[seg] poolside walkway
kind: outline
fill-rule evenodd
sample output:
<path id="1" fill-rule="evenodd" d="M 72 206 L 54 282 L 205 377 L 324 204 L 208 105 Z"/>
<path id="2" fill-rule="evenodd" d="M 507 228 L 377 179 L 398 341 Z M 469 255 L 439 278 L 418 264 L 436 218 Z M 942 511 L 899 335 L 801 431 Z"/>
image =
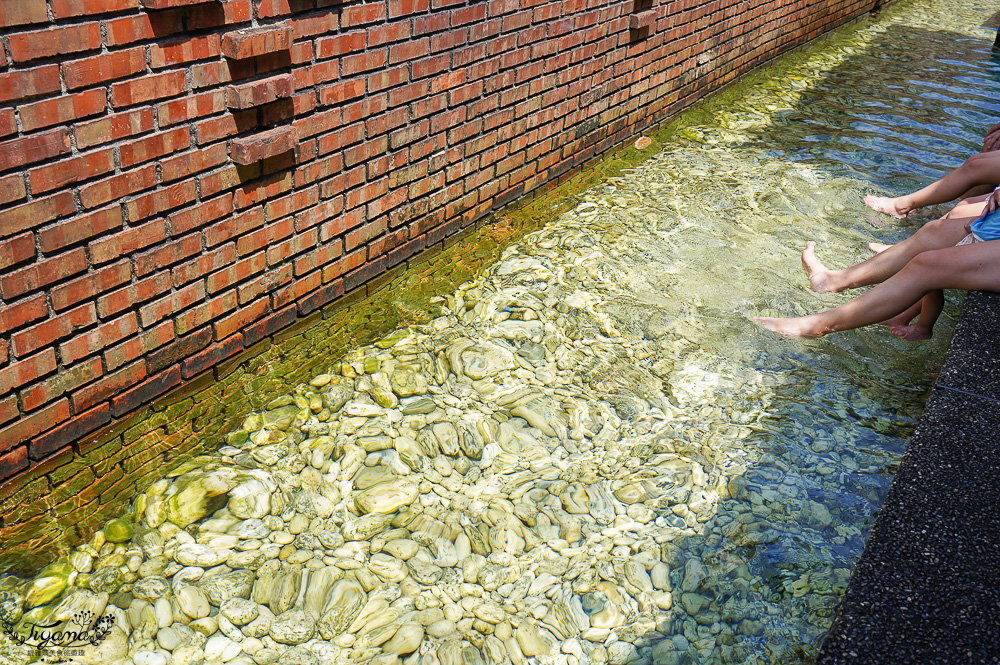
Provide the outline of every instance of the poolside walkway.
<path id="1" fill-rule="evenodd" d="M 1000 345 L 1000 294 L 975 292 L 968 294 L 942 370 L 899 468 L 817 661 L 817 665 L 918 664 L 922 665 L 1000 663 Z"/>

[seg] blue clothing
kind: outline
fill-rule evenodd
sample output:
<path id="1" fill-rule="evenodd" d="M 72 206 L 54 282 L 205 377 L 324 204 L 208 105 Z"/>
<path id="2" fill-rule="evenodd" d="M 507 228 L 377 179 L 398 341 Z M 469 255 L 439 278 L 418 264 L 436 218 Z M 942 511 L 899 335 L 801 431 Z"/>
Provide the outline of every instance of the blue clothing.
<path id="1" fill-rule="evenodd" d="M 986 241 L 1000 239 L 1000 206 L 998 209 L 989 213 L 985 213 L 975 220 L 970 226 L 971 231 L 979 240 Z"/>

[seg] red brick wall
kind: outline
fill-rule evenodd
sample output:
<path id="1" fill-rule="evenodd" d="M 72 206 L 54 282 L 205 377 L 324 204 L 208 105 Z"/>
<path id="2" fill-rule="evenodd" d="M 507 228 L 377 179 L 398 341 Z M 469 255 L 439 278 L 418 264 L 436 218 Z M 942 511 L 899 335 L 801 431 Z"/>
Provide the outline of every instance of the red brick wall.
<path id="1" fill-rule="evenodd" d="M 749 69 L 868 10 L 873 0 L 381 0 L 369 2 L 326 0 L 127 0 L 0 0 L 0 460 L 0 480 L 16 474 L 446 237 L 642 130 Z"/>

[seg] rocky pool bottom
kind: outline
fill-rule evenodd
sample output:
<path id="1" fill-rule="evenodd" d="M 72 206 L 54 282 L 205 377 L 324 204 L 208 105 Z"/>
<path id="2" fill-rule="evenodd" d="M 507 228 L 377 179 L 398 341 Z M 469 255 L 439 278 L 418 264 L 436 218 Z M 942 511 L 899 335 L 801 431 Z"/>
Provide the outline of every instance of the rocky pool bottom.
<path id="1" fill-rule="evenodd" d="M 623 335 L 578 281 L 513 248 L 478 280 L 464 284 L 447 302 L 446 315 L 351 352 L 336 366 L 248 417 L 216 456 L 193 459 L 136 497 L 129 511 L 30 580 L 0 578 L 0 612 L 22 635 L 41 625 L 72 631 L 108 629 L 98 618 L 114 617 L 105 639 L 81 649 L 70 661 L 89 665 L 397 663 L 672 663 L 771 660 L 814 650 L 848 581 L 849 567 L 782 565 L 750 569 L 756 548 L 814 532 L 858 547 L 861 530 L 836 518 L 787 464 L 762 452 L 757 460 L 747 442 L 767 414 L 773 388 L 750 380 L 730 391 L 694 365 L 673 366 L 681 351 L 697 353 L 683 337 L 664 333 L 647 339 Z M 523 244 L 541 257 L 561 237 L 561 260 L 585 268 L 595 255 L 572 222 L 531 235 Z M 8 643 L 0 647 L 2 662 L 21 665 L 36 655 L 35 647 Z M 818 457 L 803 466 L 821 480 L 839 482 L 835 467 Z M 814 432 L 816 451 L 829 451 L 837 441 Z M 839 462 L 855 470 L 860 464 L 844 453 Z"/>

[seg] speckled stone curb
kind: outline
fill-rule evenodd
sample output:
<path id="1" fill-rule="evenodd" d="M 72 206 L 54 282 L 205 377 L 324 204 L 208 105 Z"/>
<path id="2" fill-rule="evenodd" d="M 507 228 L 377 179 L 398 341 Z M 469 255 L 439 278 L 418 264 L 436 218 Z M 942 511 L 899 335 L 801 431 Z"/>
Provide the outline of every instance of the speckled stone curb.
<path id="1" fill-rule="evenodd" d="M 1000 347 L 1000 294 L 976 292 L 968 294 L 942 371 L 899 468 L 816 664 L 821 665 L 918 664 L 922 665 L 1000 663 Z"/>

